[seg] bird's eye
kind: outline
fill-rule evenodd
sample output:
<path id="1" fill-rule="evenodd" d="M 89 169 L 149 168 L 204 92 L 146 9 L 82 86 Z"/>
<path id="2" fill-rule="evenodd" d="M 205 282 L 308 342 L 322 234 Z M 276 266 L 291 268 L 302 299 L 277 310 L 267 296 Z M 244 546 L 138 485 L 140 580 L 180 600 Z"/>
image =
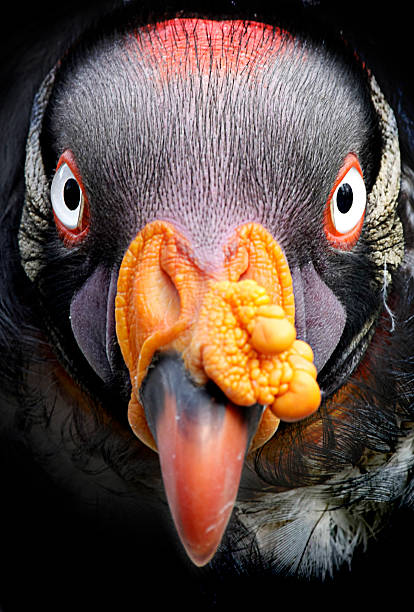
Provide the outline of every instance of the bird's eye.
<path id="1" fill-rule="evenodd" d="M 85 235 L 88 228 L 88 212 L 87 201 L 73 154 L 67 149 L 59 160 L 55 174 L 51 186 L 51 200 L 55 221 L 60 234 L 67 244 L 76 242 Z"/>
<path id="2" fill-rule="evenodd" d="M 83 204 L 83 196 L 81 188 L 72 172 L 70 168 L 66 163 L 62 163 L 56 172 L 51 187 L 51 197 L 53 209 L 60 222 L 68 229 L 73 230 L 78 227 L 81 216 Z"/>
<path id="3" fill-rule="evenodd" d="M 346 234 L 352 230 L 359 222 L 365 210 L 366 202 L 366 191 L 364 181 L 360 172 L 355 166 L 352 166 L 341 181 L 334 193 L 331 200 L 331 215 L 333 224 L 337 232 L 341 234 Z"/>
<path id="4" fill-rule="evenodd" d="M 358 160 L 354 154 L 349 154 L 346 158 L 333 189 L 329 197 L 325 217 L 325 232 L 330 243 L 337 248 L 348 250 L 354 246 L 359 237 L 362 227 L 366 205 L 367 197 L 365 185 L 361 169 Z"/>

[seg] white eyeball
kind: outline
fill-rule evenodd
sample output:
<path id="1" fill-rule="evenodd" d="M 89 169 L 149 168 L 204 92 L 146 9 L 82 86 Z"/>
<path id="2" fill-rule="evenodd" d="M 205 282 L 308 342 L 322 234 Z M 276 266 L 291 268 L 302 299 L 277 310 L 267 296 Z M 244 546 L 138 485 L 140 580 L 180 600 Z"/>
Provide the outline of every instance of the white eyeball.
<path id="1" fill-rule="evenodd" d="M 331 218 L 336 231 L 340 234 L 346 234 L 356 227 L 360 221 L 365 211 L 367 198 L 365 184 L 363 178 L 358 170 L 353 165 L 349 170 L 336 188 L 331 200 Z"/>
<path id="2" fill-rule="evenodd" d="M 51 200 L 53 209 L 56 216 L 65 227 L 71 230 L 75 229 L 79 226 L 82 216 L 84 201 L 82 190 L 78 182 L 67 163 L 62 163 L 56 172 L 51 185 Z"/>

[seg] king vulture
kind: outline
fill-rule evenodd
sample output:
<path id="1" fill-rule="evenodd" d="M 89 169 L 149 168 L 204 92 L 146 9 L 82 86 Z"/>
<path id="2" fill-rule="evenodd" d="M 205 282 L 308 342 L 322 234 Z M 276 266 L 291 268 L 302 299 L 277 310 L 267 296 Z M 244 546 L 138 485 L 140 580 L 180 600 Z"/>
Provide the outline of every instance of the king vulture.
<path id="1" fill-rule="evenodd" d="M 82 610 L 82 591 L 95 594 L 98 610 L 113 596 L 116 610 L 151 590 L 154 601 L 175 601 L 174 591 L 162 589 L 170 576 L 192 597 L 244 596 L 253 580 L 265 580 L 270 592 L 301 585 L 352 584 L 352 576 L 365 574 L 385 537 L 384 550 L 394 550 L 384 534 L 392 523 L 402 543 L 413 499 L 413 210 L 410 116 L 390 55 L 382 64 L 375 36 L 345 14 L 334 17 L 326 3 L 274 2 L 271 10 L 232 2 L 220 7 L 178 2 L 150 9 L 140 2 L 105 2 L 62 8 L 57 15 L 43 10 L 43 28 L 28 27 L 13 58 L 7 43 L 1 50 L 7 67 L 2 70 L 0 344 L 3 522 L 5 553 L 0 596 L 5 611 L 25 609 L 32 598 L 40 609 L 64 610 L 75 593 L 76 609 Z M 51 582 L 59 588 L 59 606 L 51 595 Z M 380 555 L 375 567 L 387 574 Z"/>

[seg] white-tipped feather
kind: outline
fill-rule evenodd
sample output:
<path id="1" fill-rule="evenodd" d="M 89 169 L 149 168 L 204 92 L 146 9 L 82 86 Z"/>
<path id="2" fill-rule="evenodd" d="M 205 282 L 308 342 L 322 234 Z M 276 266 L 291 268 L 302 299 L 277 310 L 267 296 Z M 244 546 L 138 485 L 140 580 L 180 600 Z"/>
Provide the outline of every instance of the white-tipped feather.
<path id="1" fill-rule="evenodd" d="M 357 469 L 344 471 L 323 485 L 291 490 L 276 494 L 272 491 L 264 493 L 253 503 L 238 502 L 236 506 L 237 518 L 244 527 L 253 532 L 260 552 L 278 574 L 325 578 L 334 575 L 336 570 L 343 566 L 351 567 L 352 559 L 357 548 L 365 550 L 370 539 L 375 536 L 384 525 L 393 509 L 393 505 L 403 494 L 408 482 L 409 472 L 414 466 L 414 431 L 389 459 L 385 455 L 373 454 L 366 460 L 368 472 L 363 474 Z"/>

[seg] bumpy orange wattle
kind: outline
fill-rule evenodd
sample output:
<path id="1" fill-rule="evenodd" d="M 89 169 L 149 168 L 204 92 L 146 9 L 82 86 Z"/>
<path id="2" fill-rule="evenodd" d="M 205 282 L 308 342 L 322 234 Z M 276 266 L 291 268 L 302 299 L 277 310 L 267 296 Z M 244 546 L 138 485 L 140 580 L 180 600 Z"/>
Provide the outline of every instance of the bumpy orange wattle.
<path id="1" fill-rule="evenodd" d="M 248 406 L 256 403 L 268 406 L 277 417 L 288 421 L 297 420 L 316 410 L 320 402 L 320 392 L 316 380 L 317 371 L 313 363 L 313 354 L 309 345 L 296 339 L 296 332 L 292 323 L 288 320 L 282 307 L 271 303 L 265 289 L 252 280 L 242 280 L 238 282 L 225 281 L 214 283 L 204 298 L 198 321 L 195 327 L 191 347 L 199 346 L 199 360 L 205 372 L 235 405 Z"/>
<path id="2" fill-rule="evenodd" d="M 174 350 L 181 354 L 188 372 L 196 383 L 203 384 L 211 378 L 235 405 L 247 406 L 259 403 L 267 406 L 253 443 L 255 447 L 265 442 L 276 430 L 280 419 L 291 420 L 302 418 L 318 408 L 320 400 L 312 351 L 306 343 L 297 340 L 294 325 L 294 299 L 292 281 L 288 265 L 281 248 L 265 228 L 258 224 L 251 223 L 238 227 L 223 249 L 224 265 L 214 272 L 206 272 L 200 266 L 188 240 L 167 222 L 157 221 L 146 225 L 131 244 L 123 260 L 119 275 L 116 302 L 116 320 L 118 341 L 130 373 L 133 390 L 128 415 L 132 429 L 144 443 L 157 449 L 138 398 L 139 389 L 155 352 L 159 350 Z"/>

